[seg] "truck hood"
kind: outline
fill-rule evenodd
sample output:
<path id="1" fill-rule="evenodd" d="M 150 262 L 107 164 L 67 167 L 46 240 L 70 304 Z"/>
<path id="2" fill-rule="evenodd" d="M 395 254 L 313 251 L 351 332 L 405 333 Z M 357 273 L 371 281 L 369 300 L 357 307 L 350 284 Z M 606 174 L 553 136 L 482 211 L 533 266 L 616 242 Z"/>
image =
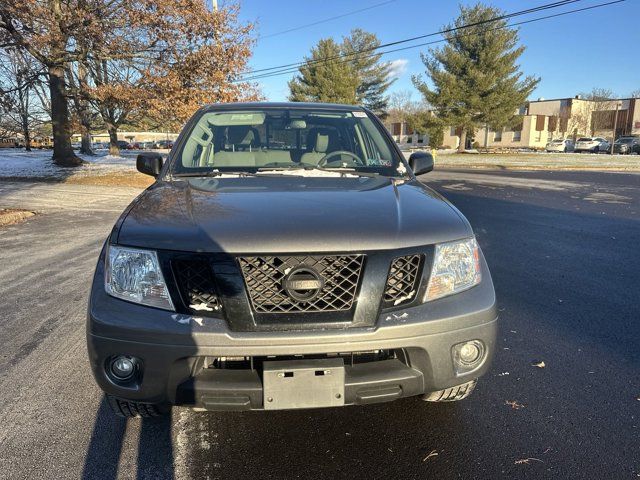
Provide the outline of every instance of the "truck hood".
<path id="1" fill-rule="evenodd" d="M 260 176 L 236 178 L 195 178 L 157 182 L 138 197 L 123 215 L 117 235 L 117 244 L 146 248 L 198 252 L 223 252 L 241 254 L 274 253 L 345 252 L 391 249 L 425 245 L 472 236 L 470 225 L 453 206 L 437 193 L 417 181 L 397 181 L 384 177 L 356 177 L 322 178 L 287 176 Z"/>

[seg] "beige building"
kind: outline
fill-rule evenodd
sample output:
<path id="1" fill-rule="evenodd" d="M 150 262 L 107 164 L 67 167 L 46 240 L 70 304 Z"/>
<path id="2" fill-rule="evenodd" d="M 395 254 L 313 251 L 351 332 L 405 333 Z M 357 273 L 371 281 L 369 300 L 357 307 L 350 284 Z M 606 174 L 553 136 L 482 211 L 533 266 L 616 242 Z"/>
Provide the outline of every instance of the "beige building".
<path id="1" fill-rule="evenodd" d="M 170 140 L 175 141 L 178 135 L 177 133 L 165 132 L 134 132 L 118 131 L 118 140 L 130 142 L 151 142 L 163 140 Z M 92 134 L 92 142 L 100 142 L 109 143 L 109 134 L 105 131 L 104 133 Z M 81 135 L 77 133 L 72 135 L 72 142 L 81 142 Z"/>
<path id="2" fill-rule="evenodd" d="M 640 99 L 634 98 L 599 101 L 586 100 L 577 96 L 573 98 L 531 101 L 517 111 L 515 127 L 496 130 L 489 128 L 478 128 L 473 134 L 467 136 L 467 147 L 542 149 L 553 138 L 576 138 L 580 136 L 600 136 L 610 140 L 623 135 L 640 135 Z M 392 123 L 388 127 L 394 138 L 403 148 L 419 147 L 428 144 L 428 136 L 409 131 L 406 124 Z M 457 148 L 460 140 L 460 131 L 454 127 L 447 127 L 444 132 L 443 146 L 450 148 Z M 614 122 L 616 126 L 616 131 L 614 136 Z"/>

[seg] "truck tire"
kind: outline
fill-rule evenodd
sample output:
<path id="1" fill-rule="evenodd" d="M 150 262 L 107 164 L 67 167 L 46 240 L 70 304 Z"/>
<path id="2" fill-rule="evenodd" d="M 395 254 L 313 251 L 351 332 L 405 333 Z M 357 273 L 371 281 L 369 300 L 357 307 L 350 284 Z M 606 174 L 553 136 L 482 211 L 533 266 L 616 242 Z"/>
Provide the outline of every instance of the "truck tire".
<path id="1" fill-rule="evenodd" d="M 429 393 L 423 395 L 422 400 L 429 402 L 447 402 L 458 401 L 464 399 L 470 395 L 474 389 L 477 383 L 477 378 L 471 381 L 457 386 L 442 390 Z"/>
<path id="2" fill-rule="evenodd" d="M 128 401 L 119 399 L 110 395 L 107 395 L 107 401 L 114 414 L 120 417 L 129 418 L 141 417 L 144 418 L 157 417 L 165 415 L 168 411 L 168 409 L 155 404 L 150 404 Z"/>

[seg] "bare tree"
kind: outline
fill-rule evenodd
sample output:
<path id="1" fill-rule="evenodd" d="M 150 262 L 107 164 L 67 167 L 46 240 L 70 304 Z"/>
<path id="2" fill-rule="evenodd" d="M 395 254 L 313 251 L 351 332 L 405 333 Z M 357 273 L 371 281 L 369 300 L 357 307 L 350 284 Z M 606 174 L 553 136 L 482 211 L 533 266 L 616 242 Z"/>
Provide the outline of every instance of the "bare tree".
<path id="1" fill-rule="evenodd" d="M 106 98 L 107 105 L 99 110 L 112 134 L 129 110 L 128 100 L 144 101 L 147 110 L 180 125 L 203 103 L 257 98 L 255 86 L 238 81 L 247 64 L 253 43 L 250 35 L 254 25 L 239 19 L 239 5 L 231 0 L 219 9 L 209 10 L 202 0 L 152 0 L 140 1 L 116 0 L 0 0 L 0 47 L 16 47 L 28 52 L 45 67 L 48 78 L 54 146 L 53 160 L 59 166 L 76 166 L 84 162 L 73 153 L 70 140 L 72 127 L 69 100 L 74 95 L 69 79 L 77 79 L 79 88 L 83 91 L 82 76 L 69 77 L 70 66 L 93 59 L 94 85 L 88 85 L 86 98 L 96 102 Z M 145 92 L 128 89 L 127 84 L 116 81 L 111 67 L 116 61 L 142 61 L 138 74 Z"/>
<path id="2" fill-rule="evenodd" d="M 43 80 L 44 73 L 40 65 L 31 55 L 17 48 L 0 49 L 0 111 L 2 115 L 2 128 L 7 131 L 20 132 L 23 137 L 25 149 L 31 152 L 32 133 L 47 120 L 46 114 L 41 105 L 37 93 L 37 87 Z"/>
<path id="3" fill-rule="evenodd" d="M 98 115 L 92 106 L 86 94 L 89 76 L 87 67 L 84 61 L 79 61 L 68 66 L 67 71 L 67 77 L 70 93 L 71 104 L 74 116 L 79 126 L 81 135 L 81 142 L 80 153 L 90 155 L 94 155 L 91 139 L 91 131 L 95 126 Z"/>
<path id="4" fill-rule="evenodd" d="M 388 106 L 389 121 L 394 122 L 405 122 L 409 116 L 427 107 L 422 102 L 412 100 L 412 92 L 409 90 L 401 90 L 392 93 L 389 95 Z"/>
<path id="5" fill-rule="evenodd" d="M 97 12 L 86 7 L 85 2 L 81 0 L 51 0 L 44 2 L 36 0 L 23 0 L 18 1 L 0 2 L 0 46 L 18 48 L 30 54 L 45 67 L 48 79 L 53 139 L 54 139 L 53 160 L 57 165 L 70 167 L 79 165 L 84 162 L 74 154 L 70 141 L 71 127 L 65 77 L 65 66 L 77 58 L 73 33 L 93 22 Z"/>
<path id="6" fill-rule="evenodd" d="M 557 130 L 566 136 L 573 136 L 586 135 L 593 136 L 597 132 L 605 129 L 612 128 L 615 111 L 615 94 L 609 89 L 595 87 L 590 91 L 579 94 L 576 99 L 573 99 L 570 111 L 561 112 L 560 119 Z"/>

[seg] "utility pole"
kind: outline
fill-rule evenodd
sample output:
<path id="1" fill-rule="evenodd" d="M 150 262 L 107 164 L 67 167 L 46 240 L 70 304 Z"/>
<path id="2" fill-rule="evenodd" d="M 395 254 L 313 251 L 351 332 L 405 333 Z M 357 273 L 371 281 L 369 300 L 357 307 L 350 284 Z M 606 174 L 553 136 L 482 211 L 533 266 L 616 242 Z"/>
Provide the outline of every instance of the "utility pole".
<path id="1" fill-rule="evenodd" d="M 616 134 L 617 126 L 618 112 L 620 107 L 621 102 L 620 101 L 616 101 L 616 107 L 614 117 L 613 134 L 613 138 L 611 144 L 610 150 L 610 154 L 613 155 L 614 151 L 614 146 Z"/>

